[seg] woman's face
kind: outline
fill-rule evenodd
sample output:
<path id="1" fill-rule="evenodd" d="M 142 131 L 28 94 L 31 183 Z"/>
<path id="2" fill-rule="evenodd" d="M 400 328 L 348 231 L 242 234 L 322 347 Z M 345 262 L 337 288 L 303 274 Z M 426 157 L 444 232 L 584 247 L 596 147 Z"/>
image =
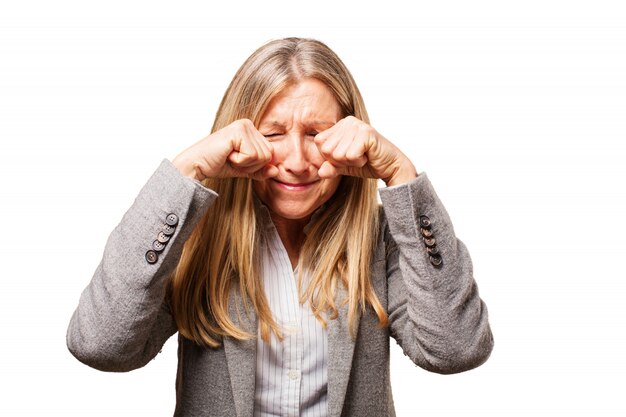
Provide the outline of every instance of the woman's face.
<path id="1" fill-rule="evenodd" d="M 313 78 L 306 78 L 297 84 L 288 87 L 271 100 L 266 111 L 262 117 L 258 129 L 270 142 L 274 151 L 272 163 L 278 168 L 279 173 L 276 177 L 261 181 L 254 181 L 253 186 L 257 196 L 270 210 L 273 216 L 285 220 L 296 220 L 305 219 L 332 196 L 340 183 L 341 177 L 329 179 L 319 179 L 318 170 L 324 160 L 313 140 L 316 134 L 331 127 L 342 118 L 340 106 L 324 83 Z"/>

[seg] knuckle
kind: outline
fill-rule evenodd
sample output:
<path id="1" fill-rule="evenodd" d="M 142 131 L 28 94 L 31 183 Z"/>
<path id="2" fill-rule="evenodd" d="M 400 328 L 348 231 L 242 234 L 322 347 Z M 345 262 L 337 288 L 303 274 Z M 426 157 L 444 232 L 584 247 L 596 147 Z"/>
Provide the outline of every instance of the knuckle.
<path id="1" fill-rule="evenodd" d="M 366 134 L 370 134 L 371 133 L 373 129 L 368 125 L 364 123 L 362 123 L 358 125 L 358 127 L 359 131 Z"/>
<path id="2" fill-rule="evenodd" d="M 330 156 L 333 151 L 333 147 L 332 144 L 329 143 L 325 143 L 321 148 L 321 153 L 325 155 L 326 156 Z"/>
<path id="3" fill-rule="evenodd" d="M 240 119 L 235 122 L 236 126 L 240 128 L 248 128 L 253 125 L 251 120 L 246 118 L 242 118 L 244 119 Z"/>

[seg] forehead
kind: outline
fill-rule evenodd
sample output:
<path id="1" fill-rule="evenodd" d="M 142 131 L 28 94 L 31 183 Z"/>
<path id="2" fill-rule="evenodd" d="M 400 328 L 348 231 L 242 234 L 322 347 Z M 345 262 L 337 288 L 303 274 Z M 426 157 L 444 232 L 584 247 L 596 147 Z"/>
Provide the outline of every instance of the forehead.
<path id="1" fill-rule="evenodd" d="M 335 124 L 341 117 L 341 110 L 339 104 L 328 87 L 322 82 L 315 79 L 307 78 L 296 84 L 287 87 L 271 100 L 264 114 L 261 119 L 260 125 L 291 125 L 292 123 L 309 124 Z"/>

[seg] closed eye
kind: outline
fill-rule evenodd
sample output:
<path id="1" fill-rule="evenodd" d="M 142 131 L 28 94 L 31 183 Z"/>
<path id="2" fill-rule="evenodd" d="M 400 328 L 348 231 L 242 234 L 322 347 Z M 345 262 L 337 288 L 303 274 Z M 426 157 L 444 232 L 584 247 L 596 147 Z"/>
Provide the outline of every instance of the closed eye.
<path id="1" fill-rule="evenodd" d="M 264 136 L 267 138 L 281 136 L 281 134 L 277 133 L 272 133 L 270 134 L 265 134 Z"/>

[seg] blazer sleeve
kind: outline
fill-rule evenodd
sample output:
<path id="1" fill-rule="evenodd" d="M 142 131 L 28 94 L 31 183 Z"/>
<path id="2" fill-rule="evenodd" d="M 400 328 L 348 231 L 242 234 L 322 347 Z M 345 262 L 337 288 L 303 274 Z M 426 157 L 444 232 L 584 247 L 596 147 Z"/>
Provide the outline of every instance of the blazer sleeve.
<path id="1" fill-rule="evenodd" d="M 487 307 L 480 297 L 473 275 L 472 261 L 466 247 L 456 236 L 447 212 L 435 192 L 426 174 L 422 173 L 414 180 L 408 183 L 379 190 L 384 212 L 383 230 L 387 247 L 388 310 L 391 335 L 415 364 L 429 371 L 445 374 L 461 372 L 477 367 L 486 361 L 493 349 L 493 337 L 488 321 Z M 438 252 L 439 258 L 428 253 L 426 242 Z M 425 241 L 423 234 L 430 235 L 434 240 Z"/>
<path id="2" fill-rule="evenodd" d="M 108 237 L 102 258 L 89 284 L 82 293 L 78 305 L 70 321 L 66 337 L 68 349 L 80 361 L 92 367 L 105 371 L 127 371 L 141 367 L 154 358 L 168 338 L 176 332 L 176 326 L 165 298 L 166 283 L 178 264 L 185 242 L 210 205 L 216 200 L 217 194 L 200 183 L 182 175 L 169 160 L 164 159 L 142 189 L 119 223 Z M 159 252 L 152 246 L 162 231 L 161 240 L 169 238 Z"/>

